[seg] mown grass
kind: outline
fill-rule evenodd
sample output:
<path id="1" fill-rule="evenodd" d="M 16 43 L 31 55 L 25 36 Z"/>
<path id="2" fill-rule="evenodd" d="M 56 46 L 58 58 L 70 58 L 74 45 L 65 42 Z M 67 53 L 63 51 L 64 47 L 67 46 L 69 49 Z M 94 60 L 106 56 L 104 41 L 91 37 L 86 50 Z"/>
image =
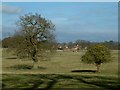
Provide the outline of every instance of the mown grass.
<path id="1" fill-rule="evenodd" d="M 117 50 L 111 51 L 112 59 L 113 59 L 112 62 L 104 64 L 101 65 L 101 71 L 100 73 L 86 72 L 71 72 L 74 70 L 96 70 L 96 68 L 94 64 L 85 64 L 81 62 L 81 57 L 85 52 L 86 51 L 74 52 L 56 52 L 53 57 L 49 60 L 39 60 L 39 68 L 35 70 L 36 69 L 32 69 L 32 60 L 28 59 L 19 59 L 12 53 L 7 53 L 7 51 L 5 50 L 3 50 L 2 62 L 3 72 L 2 70 L 3 76 L 3 88 L 42 88 L 46 89 L 59 88 L 99 88 L 103 90 L 104 89 L 111 89 L 118 88 L 120 83 L 119 84 L 118 77 L 118 52 Z"/>
<path id="2" fill-rule="evenodd" d="M 3 88 L 33 88 L 36 89 L 34 88 L 50 89 L 48 90 L 55 88 L 86 88 L 90 89 L 88 88 L 100 89 L 104 90 L 105 89 L 118 89 L 120 81 L 119 83 L 117 79 L 118 78 L 112 77 L 99 76 L 91 75 L 74 75 L 58 74 L 20 74 L 22 75 L 14 74 L 3 74 Z"/>

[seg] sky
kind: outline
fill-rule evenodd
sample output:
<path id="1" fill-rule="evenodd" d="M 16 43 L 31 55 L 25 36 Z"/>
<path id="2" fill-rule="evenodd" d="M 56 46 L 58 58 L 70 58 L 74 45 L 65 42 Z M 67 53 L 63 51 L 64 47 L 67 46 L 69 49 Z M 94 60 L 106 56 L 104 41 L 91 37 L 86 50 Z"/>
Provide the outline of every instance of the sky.
<path id="1" fill-rule="evenodd" d="M 119 0 L 0 0 L 3 2 L 119 2 Z"/>
<path id="2" fill-rule="evenodd" d="M 0 17 L 1 20 L 2 18 L 2 23 L 0 23 L 0 26 L 2 26 L 2 30 L 0 30 L 1 33 L 2 31 L 2 36 L 3 38 L 8 36 L 15 32 L 17 29 L 17 25 L 15 24 L 19 19 L 19 17 L 29 13 L 36 13 L 41 14 L 41 16 L 46 18 L 47 19 L 53 21 L 51 22 L 55 25 L 56 31 L 55 29 L 56 40 L 59 42 L 66 42 L 78 40 L 98 41 L 105 41 L 112 40 L 117 41 L 118 39 L 118 3 L 116 2 L 60 2 L 62 3 L 58 2 L 36 2 L 32 3 L 28 2 L 4 2 L 0 5 L 2 5 L 2 9 L 1 7 L 0 9 L 2 12 L 0 15 L 2 15 L 2 17 Z"/>

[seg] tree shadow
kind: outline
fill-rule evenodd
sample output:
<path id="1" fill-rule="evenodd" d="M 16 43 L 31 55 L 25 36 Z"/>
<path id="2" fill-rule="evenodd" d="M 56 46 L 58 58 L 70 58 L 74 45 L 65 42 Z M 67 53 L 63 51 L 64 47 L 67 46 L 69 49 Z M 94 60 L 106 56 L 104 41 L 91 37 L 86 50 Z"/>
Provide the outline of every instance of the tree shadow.
<path id="1" fill-rule="evenodd" d="M 119 81 L 118 83 L 114 78 L 111 82 L 109 80 L 112 78 L 107 78 L 98 76 L 98 78 L 97 76 L 93 77 L 95 76 L 92 77 L 88 76 L 90 77 L 80 76 L 79 78 L 77 77 L 63 75 L 59 75 L 51 81 L 45 89 L 52 89 L 52 87 L 59 81 L 57 80 L 63 79 L 72 80 L 70 79 L 74 80 L 72 79 L 79 81 L 80 83 L 84 83 L 90 85 L 92 85 L 102 88 L 102 90 L 107 89 L 111 90 L 116 89 L 116 90 L 119 89 L 120 85 Z M 94 79 L 92 82 L 92 80 L 88 81 L 87 82 L 88 77 L 90 79 Z M 98 79 L 95 80 L 96 77 Z M 97 89 L 99 89 L 98 87 Z"/>
<path id="2" fill-rule="evenodd" d="M 10 58 L 5 58 L 8 59 L 17 59 L 17 57 L 8 57 Z"/>
<path id="3" fill-rule="evenodd" d="M 21 64 L 19 65 L 15 65 L 7 68 L 10 68 L 18 70 L 30 70 L 34 68 L 32 67 L 34 66 L 25 64 Z M 44 67 L 38 66 L 38 69 L 47 69 Z"/>
<path id="4" fill-rule="evenodd" d="M 38 69 L 47 69 L 45 67 L 39 66 L 38 65 Z"/>
<path id="5" fill-rule="evenodd" d="M 56 79 L 50 79 L 53 81 L 50 81 L 44 89 L 47 90 L 51 90 L 54 85 L 58 82 Z"/>
<path id="6" fill-rule="evenodd" d="M 117 79 L 112 79 L 107 77 L 99 76 L 90 76 L 86 78 L 86 76 L 81 76 L 81 78 L 74 78 L 80 82 L 82 82 L 90 85 L 94 85 L 102 88 L 111 90 L 115 90 L 119 89 L 120 85 L 120 81 L 119 83 Z M 94 79 L 92 80 L 87 80 L 87 78 Z M 96 81 L 95 79 L 96 77 Z M 111 81 L 110 82 L 110 80 L 111 80 Z"/>
<path id="7" fill-rule="evenodd" d="M 24 69 L 22 70 L 28 70 L 32 69 L 32 65 L 20 64 L 22 65 L 15 65 L 7 68 L 10 68 L 18 70 Z"/>
<path id="8" fill-rule="evenodd" d="M 2 84 L 2 88 L 4 88 L 6 86 L 3 82 Z"/>
<path id="9" fill-rule="evenodd" d="M 94 70 L 73 70 L 70 72 L 90 72 L 94 73 L 98 71 Z"/>
<path id="10" fill-rule="evenodd" d="M 43 81 L 35 81 L 33 87 L 30 89 L 34 89 L 33 90 L 38 88 L 38 86 L 41 86 L 39 85 L 43 83 Z"/>
<path id="11" fill-rule="evenodd" d="M 95 76 L 79 75 L 59 75 L 55 74 L 57 75 L 49 74 L 51 75 L 43 74 L 45 75 L 42 74 L 38 75 L 31 75 L 30 77 L 32 78 L 33 77 L 32 81 L 28 81 L 31 80 L 29 78 L 27 82 L 26 80 L 25 82 L 28 83 L 32 83 L 33 85 L 32 84 L 31 89 L 38 89 L 38 88 L 46 90 L 49 90 L 56 89 L 54 88 L 57 83 L 59 83 L 59 81 L 63 80 L 63 81 L 65 80 L 69 82 L 72 80 L 78 81 L 77 82 L 79 83 L 76 83 L 76 86 L 81 84 L 82 83 L 87 85 L 89 85 L 87 86 L 92 88 L 93 86 L 93 90 L 94 88 L 96 89 L 95 90 L 101 88 L 103 89 L 101 90 L 107 90 L 105 89 L 114 90 L 114 89 L 117 90 L 120 86 L 120 82 L 117 81 L 117 78 L 106 77 L 102 76 Z M 5 83 L 4 81 L 3 88 L 5 88 Z M 67 84 L 66 85 L 65 87 L 61 87 L 61 89 L 64 88 L 66 88 Z M 28 75 L 24 77 L 28 77 L 30 76 Z M 44 87 L 40 87 L 43 85 L 44 85 Z M 85 88 L 81 88 L 79 89 L 83 89 Z M 74 83 L 73 81 L 71 82 Z M 23 83 L 24 85 L 24 81 Z M 96 88 L 94 87 L 98 87 Z M 18 82 L 19 84 L 19 81 Z"/>

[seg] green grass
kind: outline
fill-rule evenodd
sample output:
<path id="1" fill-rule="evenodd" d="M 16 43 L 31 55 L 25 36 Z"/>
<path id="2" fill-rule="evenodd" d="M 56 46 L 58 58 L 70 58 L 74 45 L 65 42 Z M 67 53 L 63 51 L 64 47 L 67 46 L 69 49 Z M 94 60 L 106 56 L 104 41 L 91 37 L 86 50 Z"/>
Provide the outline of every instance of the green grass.
<path id="1" fill-rule="evenodd" d="M 16 74 L 3 74 L 3 88 L 42 88 L 46 89 L 61 88 L 97 88 L 95 89 L 99 88 L 103 90 L 104 89 L 115 89 L 119 87 L 119 81 L 118 83 L 117 78 L 113 77 L 100 76 L 92 75 L 74 75 L 58 74 L 49 74 L 51 75 L 47 74 L 20 74 L 22 75 Z"/>
<path id="2" fill-rule="evenodd" d="M 36 69 L 31 69 L 32 64 L 32 60 L 28 59 L 22 60 L 24 59 L 19 59 L 12 53 L 7 53 L 7 50 L 3 49 L 2 62 L 3 83 L 3 88 L 45 88 L 43 89 L 52 88 L 94 88 L 111 89 L 116 88 L 119 86 L 118 77 L 118 52 L 117 50 L 111 51 L 112 57 L 112 62 L 103 64 L 101 66 L 101 71 L 100 73 L 84 72 L 70 72 L 73 70 L 96 70 L 96 68 L 94 64 L 85 64 L 81 62 L 81 57 L 85 52 L 86 51 L 74 52 L 56 52 L 53 57 L 49 60 L 39 60 L 39 68 L 35 70 Z"/>

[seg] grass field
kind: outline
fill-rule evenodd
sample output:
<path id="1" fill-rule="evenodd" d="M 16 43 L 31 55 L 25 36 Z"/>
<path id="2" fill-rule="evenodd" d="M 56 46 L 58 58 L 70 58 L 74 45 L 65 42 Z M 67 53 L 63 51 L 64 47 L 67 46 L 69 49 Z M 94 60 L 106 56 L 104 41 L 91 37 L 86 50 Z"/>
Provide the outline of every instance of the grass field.
<path id="1" fill-rule="evenodd" d="M 6 49 L 4 49 L 2 53 L 2 71 L 3 77 L 2 75 L 3 84 L 3 88 L 42 88 L 46 89 L 59 88 L 96 88 L 109 89 L 118 88 L 120 83 L 119 84 L 118 77 L 118 51 L 116 50 L 111 51 L 112 58 L 112 62 L 104 64 L 101 65 L 101 71 L 100 73 L 86 72 L 72 72 L 72 70 L 96 70 L 96 68 L 94 64 L 83 64 L 80 59 L 81 57 L 85 52 L 86 51 L 74 52 L 56 52 L 53 57 L 49 60 L 40 60 L 38 64 L 39 64 L 39 69 L 31 69 L 32 61 L 27 59 L 25 60 L 19 59 L 14 55 L 10 52 L 11 53 L 6 52 Z"/>

